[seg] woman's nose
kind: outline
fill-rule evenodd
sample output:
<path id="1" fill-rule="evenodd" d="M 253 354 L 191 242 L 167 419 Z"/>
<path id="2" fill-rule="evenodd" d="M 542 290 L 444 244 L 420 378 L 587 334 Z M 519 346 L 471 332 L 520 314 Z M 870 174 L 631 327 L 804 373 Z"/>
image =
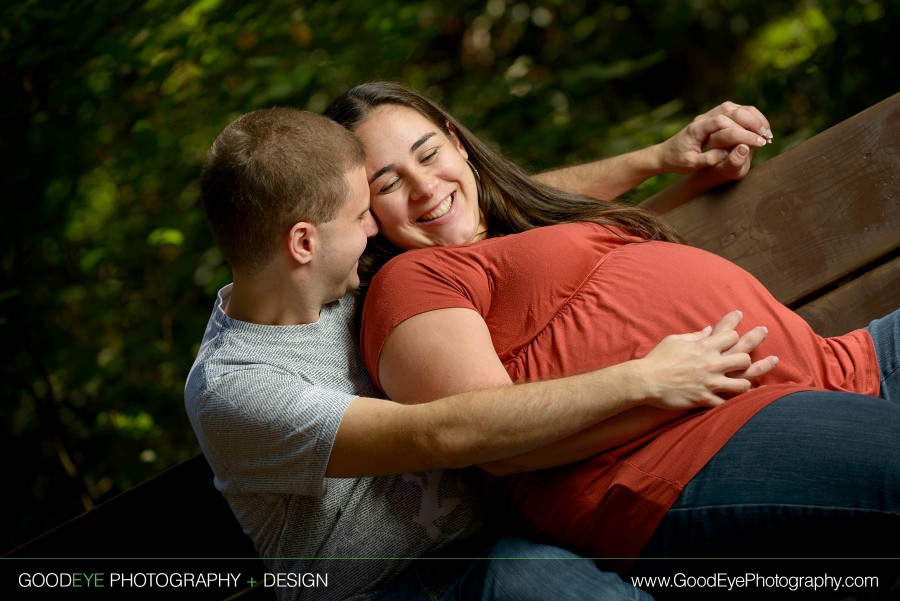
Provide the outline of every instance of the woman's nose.
<path id="1" fill-rule="evenodd" d="M 433 196 L 437 183 L 435 178 L 427 174 L 420 174 L 413 178 L 410 195 L 412 200 L 417 201 L 430 199 Z"/>

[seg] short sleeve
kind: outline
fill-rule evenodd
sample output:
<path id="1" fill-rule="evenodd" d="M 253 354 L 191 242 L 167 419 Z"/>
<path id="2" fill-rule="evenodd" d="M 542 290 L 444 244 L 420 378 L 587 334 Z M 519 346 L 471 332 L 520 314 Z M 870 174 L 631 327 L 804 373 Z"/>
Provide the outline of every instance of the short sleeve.
<path id="1" fill-rule="evenodd" d="M 378 362 L 385 343 L 393 330 L 402 322 L 414 316 L 431 311 L 450 308 L 469 308 L 485 316 L 491 302 L 490 287 L 486 273 L 475 256 L 460 247 L 449 247 L 409 251 L 391 260 L 376 275 L 371 284 L 364 304 L 360 338 L 364 360 L 372 380 L 381 388 L 378 376 Z"/>
<path id="2" fill-rule="evenodd" d="M 235 370 L 212 381 L 197 408 L 197 421 L 208 443 L 206 452 L 216 452 L 216 463 L 224 468 L 226 474 L 218 474 L 223 481 L 243 492 L 261 492 L 319 496 L 323 494 L 326 468 L 341 419 L 355 395 L 309 384 L 291 374 L 266 366 L 255 365 L 246 369 Z"/>

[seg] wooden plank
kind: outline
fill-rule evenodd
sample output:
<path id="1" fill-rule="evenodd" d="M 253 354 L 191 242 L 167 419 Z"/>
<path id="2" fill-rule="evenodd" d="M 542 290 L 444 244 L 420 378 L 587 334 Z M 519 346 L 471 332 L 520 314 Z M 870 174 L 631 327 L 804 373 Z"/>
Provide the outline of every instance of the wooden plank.
<path id="1" fill-rule="evenodd" d="M 692 244 L 729 258 L 758 276 L 783 303 L 794 303 L 877 261 L 891 260 L 797 309 L 821 335 L 839 334 L 862 326 L 900 306 L 900 201 L 900 93 L 757 167 L 738 185 L 716 190 L 666 214 L 666 218 L 678 228 Z M 142 557 L 151 558 L 254 558 L 253 566 L 243 565 L 241 570 L 259 575 L 265 568 L 222 497 L 212 485 L 212 473 L 202 455 L 198 455 L 8 553 L 5 557 L 28 558 Z M 234 594 L 230 598 L 271 598 L 271 591 L 252 586 Z"/>
<path id="2" fill-rule="evenodd" d="M 779 300 L 789 305 L 830 285 L 865 266 L 891 255 L 900 245 L 900 94 L 895 95 L 755 168 L 738 184 L 703 195 L 665 214 L 667 219 L 685 236 L 689 243 L 726 257 L 755 274 Z"/>
<path id="3" fill-rule="evenodd" d="M 867 325 L 873 320 L 900 308 L 900 256 L 888 263 L 866 273 L 842 286 L 815 300 L 798 308 L 797 311 L 820 335 L 827 336 L 839 335 Z"/>
<path id="4" fill-rule="evenodd" d="M 198 454 L 81 515 L 51 530 L 10 552 L 7 557 L 188 557 L 201 558 L 232 557 L 255 558 L 258 554 L 233 515 L 227 502 L 214 487 L 212 472 L 202 454 Z"/>
<path id="5" fill-rule="evenodd" d="M 113 572 L 172 573 L 237 573 L 241 575 L 234 588 L 213 586 L 191 588 L 189 597 L 195 601 L 272 600 L 275 596 L 273 589 L 258 585 L 267 569 L 232 513 L 227 502 L 214 487 L 212 472 L 202 454 L 198 454 L 81 515 L 47 532 L 2 556 L 13 560 L 3 565 L 19 571 L 103 573 Z"/>

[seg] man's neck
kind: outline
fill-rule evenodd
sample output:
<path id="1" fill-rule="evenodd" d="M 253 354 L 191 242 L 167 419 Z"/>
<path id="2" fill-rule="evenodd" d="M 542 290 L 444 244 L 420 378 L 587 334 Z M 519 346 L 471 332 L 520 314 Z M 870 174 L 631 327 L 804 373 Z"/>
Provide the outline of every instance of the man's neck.
<path id="1" fill-rule="evenodd" d="M 234 272 L 234 282 L 231 296 L 225 309 L 226 314 L 236 320 L 265 325 L 298 325 L 317 322 L 324 303 L 313 295 L 314 286 L 305 286 L 288 274 L 263 271 L 250 274 Z"/>

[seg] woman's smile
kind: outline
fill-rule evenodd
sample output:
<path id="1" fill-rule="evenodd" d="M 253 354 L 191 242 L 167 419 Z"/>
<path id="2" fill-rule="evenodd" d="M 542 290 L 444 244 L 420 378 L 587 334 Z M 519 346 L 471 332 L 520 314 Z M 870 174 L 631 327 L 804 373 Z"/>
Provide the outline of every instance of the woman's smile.
<path id="1" fill-rule="evenodd" d="M 452 207 L 453 206 L 454 194 L 452 193 L 447 197 L 434 208 L 430 210 L 417 219 L 416 221 L 422 223 L 432 222 L 433 221 L 448 214 Z"/>
<path id="2" fill-rule="evenodd" d="M 485 228 L 478 200 L 478 189 L 473 170 L 467 160 L 469 155 L 456 136 L 412 109 L 397 105 L 382 105 L 372 110 L 356 128 L 355 133 L 362 143 L 366 153 L 366 169 L 370 187 L 372 211 L 378 221 L 380 233 L 399 248 L 407 249 L 471 243 Z"/>

